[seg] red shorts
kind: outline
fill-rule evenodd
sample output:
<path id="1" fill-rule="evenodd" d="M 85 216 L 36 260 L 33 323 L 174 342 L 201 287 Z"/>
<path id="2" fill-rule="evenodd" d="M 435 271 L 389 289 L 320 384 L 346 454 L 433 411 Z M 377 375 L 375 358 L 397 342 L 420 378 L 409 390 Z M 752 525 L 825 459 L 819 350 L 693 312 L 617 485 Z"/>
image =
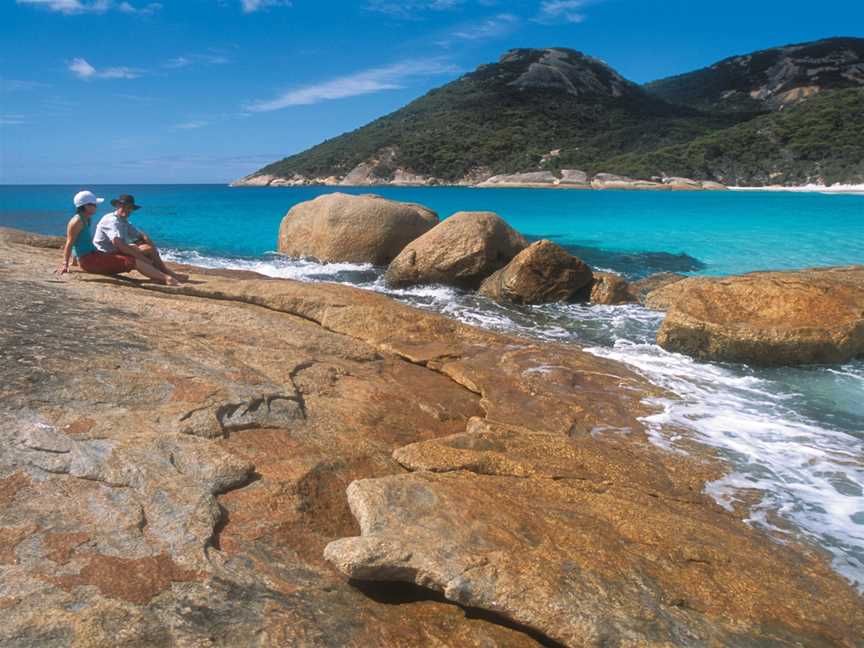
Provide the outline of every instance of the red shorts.
<path id="1" fill-rule="evenodd" d="M 104 274 L 116 274 L 129 272 L 136 268 L 135 258 L 117 253 L 111 253 L 111 254 L 95 251 L 85 255 L 79 259 L 80 268 L 89 273 Z"/>

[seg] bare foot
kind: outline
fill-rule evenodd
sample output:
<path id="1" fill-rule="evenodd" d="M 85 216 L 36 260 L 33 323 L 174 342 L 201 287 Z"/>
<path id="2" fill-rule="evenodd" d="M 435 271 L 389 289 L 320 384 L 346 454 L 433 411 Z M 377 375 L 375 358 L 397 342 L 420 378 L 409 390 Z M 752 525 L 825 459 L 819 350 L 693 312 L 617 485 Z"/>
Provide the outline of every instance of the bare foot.
<path id="1" fill-rule="evenodd" d="M 179 286 L 180 284 L 176 279 L 170 276 L 166 276 L 165 280 L 164 281 L 165 285 L 172 286 Z"/>

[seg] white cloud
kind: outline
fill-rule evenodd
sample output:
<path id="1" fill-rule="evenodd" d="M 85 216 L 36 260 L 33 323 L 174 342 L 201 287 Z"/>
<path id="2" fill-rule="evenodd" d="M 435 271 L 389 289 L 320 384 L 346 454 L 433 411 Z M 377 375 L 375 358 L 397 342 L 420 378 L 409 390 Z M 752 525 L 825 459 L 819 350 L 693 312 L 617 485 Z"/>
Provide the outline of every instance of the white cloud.
<path id="1" fill-rule="evenodd" d="M 169 69 L 177 69 L 189 67 L 198 64 L 220 65 L 229 63 L 232 60 L 227 56 L 214 52 L 209 53 L 194 53 L 176 57 L 163 64 L 163 67 Z"/>
<path id="2" fill-rule="evenodd" d="M 176 130 L 192 130 L 208 126 L 210 122 L 202 120 L 195 120 L 176 124 L 173 128 Z"/>
<path id="3" fill-rule="evenodd" d="M 464 26 L 458 29 L 450 35 L 454 38 L 464 40 L 481 40 L 501 37 L 512 33 L 519 25 L 519 18 L 513 14 L 503 13 L 487 19 L 472 25 Z"/>
<path id="4" fill-rule="evenodd" d="M 153 14 L 162 9 L 162 4 L 156 2 L 152 2 L 142 7 L 137 8 L 128 2 L 122 2 L 116 7 L 122 12 L 131 14 L 148 16 Z"/>
<path id="5" fill-rule="evenodd" d="M 279 6 L 291 6 L 292 4 L 290 0 L 241 0 L 242 9 L 244 13 L 252 13 L 265 8 Z"/>
<path id="6" fill-rule="evenodd" d="M 75 58 L 68 65 L 69 70 L 80 78 L 85 79 L 91 78 L 96 72 L 95 68 L 82 58 Z"/>
<path id="7" fill-rule="evenodd" d="M 94 0 L 91 2 L 87 2 L 80 0 L 15 0 L 18 5 L 28 5 L 40 7 L 53 11 L 65 14 L 103 13 L 109 10 L 112 4 L 111 0 Z"/>
<path id="8" fill-rule="evenodd" d="M 387 14 L 399 18 L 412 19 L 423 13 L 433 11 L 443 11 L 453 9 L 463 4 L 463 0 L 369 0 L 366 6 L 367 10 Z"/>
<path id="9" fill-rule="evenodd" d="M 74 58 L 68 65 L 68 69 L 79 78 L 83 80 L 98 79 L 133 79 L 141 75 L 138 71 L 125 67 L 113 67 L 101 69 L 96 69 L 85 58 Z"/>
<path id="10" fill-rule="evenodd" d="M 160 3 L 153 2 L 141 7 L 137 7 L 126 1 L 118 3 L 111 0 L 16 0 L 16 4 L 33 6 L 68 15 L 95 13 L 100 14 L 115 9 L 126 13 L 142 15 L 151 15 L 163 7 Z"/>
<path id="11" fill-rule="evenodd" d="M 575 23 L 581 23 L 586 19 L 585 14 L 580 11 L 588 5 L 592 4 L 591 0 L 544 0 L 540 6 L 540 13 L 533 19 L 537 22 L 548 24 L 564 22 Z"/>
<path id="12" fill-rule="evenodd" d="M 246 110 L 252 112 L 267 112 L 300 105 L 309 105 L 327 101 L 374 93 L 403 87 L 402 83 L 411 78 L 437 75 L 454 72 L 455 67 L 440 61 L 409 61 L 361 71 L 354 74 L 296 88 L 288 91 L 274 99 L 252 102 L 246 106 Z"/>

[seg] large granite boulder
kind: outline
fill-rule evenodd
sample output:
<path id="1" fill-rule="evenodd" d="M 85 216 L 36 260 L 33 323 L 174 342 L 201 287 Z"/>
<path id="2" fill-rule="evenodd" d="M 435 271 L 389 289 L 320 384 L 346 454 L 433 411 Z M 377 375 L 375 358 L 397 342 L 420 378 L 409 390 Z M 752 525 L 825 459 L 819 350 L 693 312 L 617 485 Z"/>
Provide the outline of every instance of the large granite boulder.
<path id="1" fill-rule="evenodd" d="M 386 271 L 385 280 L 389 286 L 396 287 L 420 284 L 439 283 L 466 288 L 477 288 L 484 279 L 510 262 L 512 258 L 528 245 L 527 241 L 498 215 L 491 212 L 458 212 L 445 220 L 420 237 L 408 244 L 392 262 Z"/>
<path id="2" fill-rule="evenodd" d="M 647 306 L 669 308 L 657 336 L 658 344 L 668 350 L 684 353 L 700 359 L 748 363 L 753 365 L 770 366 L 844 362 L 864 355 L 864 266 L 782 272 L 762 272 L 722 278 L 690 278 L 673 283 L 650 293 Z"/>
<path id="3" fill-rule="evenodd" d="M 571 301 L 592 282 L 592 270 L 585 263 L 556 244 L 548 240 L 542 240 L 534 243 L 517 254 L 509 264 L 489 277 L 481 284 L 479 292 L 498 301 L 506 301 L 523 304 L 535 304 Z"/>
<path id="4" fill-rule="evenodd" d="M 439 222 L 436 212 L 420 205 L 393 201 L 372 195 L 352 195 L 341 193 L 332 193 L 296 205 L 285 216 L 279 228 L 278 251 L 289 256 L 311 257 L 324 262 L 349 262 L 385 265 L 392 261 L 407 244 L 432 228 Z"/>

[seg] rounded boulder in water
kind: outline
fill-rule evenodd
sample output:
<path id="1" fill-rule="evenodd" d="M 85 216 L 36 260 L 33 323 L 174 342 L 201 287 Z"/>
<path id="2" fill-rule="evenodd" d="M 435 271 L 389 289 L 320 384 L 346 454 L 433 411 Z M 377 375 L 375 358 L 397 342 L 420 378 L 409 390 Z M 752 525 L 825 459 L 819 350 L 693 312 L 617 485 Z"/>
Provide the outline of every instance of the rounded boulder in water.
<path id="1" fill-rule="evenodd" d="M 556 244 L 548 240 L 541 240 L 534 243 L 517 254 L 508 265 L 487 278 L 481 285 L 479 292 L 496 300 L 524 304 L 535 304 L 572 301 L 593 282 L 592 271 L 585 263 Z"/>
<path id="2" fill-rule="evenodd" d="M 389 287 L 401 287 L 420 284 L 441 284 L 470 289 L 476 289 L 484 279 L 506 265 L 528 245 L 527 241 L 494 212 L 457 212 L 405 247 L 388 268 L 384 278 Z"/>
<path id="3" fill-rule="evenodd" d="M 438 224 L 438 217 L 435 212 L 421 205 L 394 201 L 373 195 L 352 195 L 334 192 L 299 204 L 293 207 L 282 220 L 279 232 L 278 251 L 289 256 L 313 258 L 323 262 L 369 263 L 382 266 L 391 262 L 406 245 Z"/>

